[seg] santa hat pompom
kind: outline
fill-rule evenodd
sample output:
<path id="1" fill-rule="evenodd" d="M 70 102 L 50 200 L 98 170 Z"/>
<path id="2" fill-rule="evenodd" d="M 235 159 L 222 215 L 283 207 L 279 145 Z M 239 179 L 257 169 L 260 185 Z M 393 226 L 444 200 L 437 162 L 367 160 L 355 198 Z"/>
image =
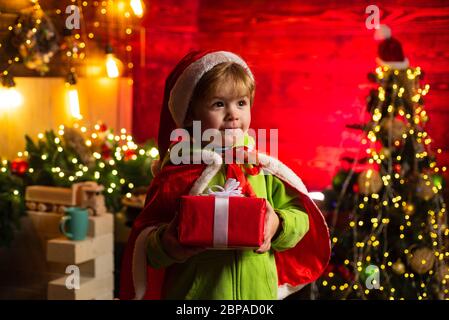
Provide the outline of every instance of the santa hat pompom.
<path id="1" fill-rule="evenodd" d="M 374 34 L 374 39 L 380 41 L 378 40 L 383 40 L 391 38 L 391 29 L 386 25 L 380 25 L 378 29 L 377 28 Z"/>

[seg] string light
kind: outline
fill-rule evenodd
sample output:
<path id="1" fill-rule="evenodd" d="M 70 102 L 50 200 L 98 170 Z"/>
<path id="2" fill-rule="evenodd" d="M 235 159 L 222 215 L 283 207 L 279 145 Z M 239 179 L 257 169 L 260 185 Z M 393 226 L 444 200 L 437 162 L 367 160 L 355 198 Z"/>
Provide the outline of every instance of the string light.
<path id="1" fill-rule="evenodd" d="M 130 5 L 135 15 L 140 18 L 141 17 L 143 16 L 143 5 L 141 0 L 131 0 L 130 3 Z"/>
<path id="2" fill-rule="evenodd" d="M 119 77 L 121 73 L 122 65 L 121 61 L 117 58 L 116 57 L 113 52 L 112 46 L 108 45 L 106 47 L 106 66 L 107 74 L 109 78 L 115 78 Z"/>

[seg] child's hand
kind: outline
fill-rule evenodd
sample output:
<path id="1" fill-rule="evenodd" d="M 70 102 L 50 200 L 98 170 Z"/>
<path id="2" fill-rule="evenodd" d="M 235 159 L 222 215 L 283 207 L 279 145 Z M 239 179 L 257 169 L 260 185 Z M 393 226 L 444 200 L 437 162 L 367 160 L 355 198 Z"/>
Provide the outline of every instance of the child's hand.
<path id="1" fill-rule="evenodd" d="M 183 261 L 207 249 L 202 247 L 198 247 L 186 246 L 180 244 L 178 238 L 178 214 L 176 214 L 172 221 L 168 225 L 167 229 L 166 229 L 161 238 L 162 245 L 167 254 L 174 259 L 179 261 Z"/>
<path id="2" fill-rule="evenodd" d="M 270 203 L 266 200 L 266 215 L 265 219 L 264 238 L 264 243 L 255 251 L 258 253 L 263 253 L 267 251 L 271 248 L 271 240 L 278 230 L 280 222 L 278 216 L 275 212 Z"/>

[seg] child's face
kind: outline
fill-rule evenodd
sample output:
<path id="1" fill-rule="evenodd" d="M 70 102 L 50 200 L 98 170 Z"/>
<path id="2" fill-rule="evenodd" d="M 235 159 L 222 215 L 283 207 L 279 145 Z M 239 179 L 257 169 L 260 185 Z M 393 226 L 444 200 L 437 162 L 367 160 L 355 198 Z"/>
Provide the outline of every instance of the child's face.
<path id="1" fill-rule="evenodd" d="M 222 137 L 221 143 L 225 146 L 230 146 L 240 137 L 247 132 L 251 122 L 250 104 L 251 102 L 249 93 L 244 93 L 243 96 L 235 90 L 233 85 L 228 82 L 221 86 L 207 98 L 205 98 L 195 104 L 192 111 L 192 120 L 201 121 L 201 125 L 202 131 L 209 129 L 214 129 L 219 130 Z"/>

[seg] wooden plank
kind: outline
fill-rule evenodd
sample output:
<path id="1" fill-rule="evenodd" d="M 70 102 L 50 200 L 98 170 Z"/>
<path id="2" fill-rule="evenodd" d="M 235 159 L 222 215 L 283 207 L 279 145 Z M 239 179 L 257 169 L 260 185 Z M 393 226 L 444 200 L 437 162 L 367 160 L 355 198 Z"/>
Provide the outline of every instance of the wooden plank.
<path id="1" fill-rule="evenodd" d="M 91 238 L 79 241 L 72 241 L 65 238 L 59 238 L 48 241 L 47 246 L 47 260 L 54 262 L 61 262 L 69 264 L 79 264 L 113 252 L 113 233 Z"/>
<path id="2" fill-rule="evenodd" d="M 80 277 L 80 289 L 67 289 L 66 284 L 67 276 L 64 276 L 48 283 L 48 289 L 47 296 L 48 300 L 91 300 L 97 297 L 105 296 L 106 292 L 113 292 L 114 286 L 114 279 L 112 274 L 106 276 L 93 278 L 87 277 Z"/>

